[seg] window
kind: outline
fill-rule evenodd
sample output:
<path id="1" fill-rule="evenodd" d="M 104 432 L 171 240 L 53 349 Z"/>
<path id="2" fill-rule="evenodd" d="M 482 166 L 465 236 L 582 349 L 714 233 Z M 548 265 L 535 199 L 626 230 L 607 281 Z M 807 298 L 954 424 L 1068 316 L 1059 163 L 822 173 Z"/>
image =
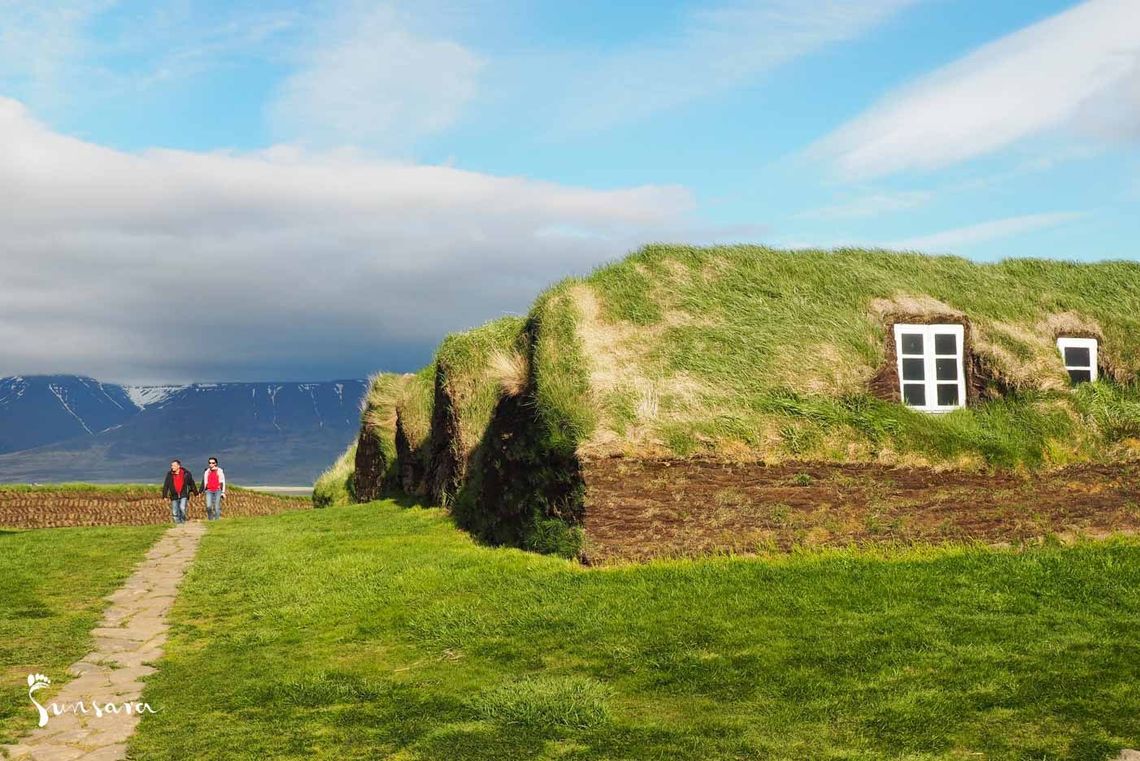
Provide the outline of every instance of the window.
<path id="1" fill-rule="evenodd" d="M 907 325 L 897 324 L 894 328 L 900 385 L 902 400 L 907 406 L 929 412 L 945 412 L 965 406 L 965 381 L 963 369 L 963 350 L 964 330 L 962 325 Z"/>
<path id="2" fill-rule="evenodd" d="M 1073 384 L 1095 381 L 1097 377 L 1097 371 L 1098 359 L 1097 355 L 1098 343 L 1096 338 L 1078 338 L 1062 337 L 1057 339 L 1057 345 L 1063 359 L 1064 365 Z"/>

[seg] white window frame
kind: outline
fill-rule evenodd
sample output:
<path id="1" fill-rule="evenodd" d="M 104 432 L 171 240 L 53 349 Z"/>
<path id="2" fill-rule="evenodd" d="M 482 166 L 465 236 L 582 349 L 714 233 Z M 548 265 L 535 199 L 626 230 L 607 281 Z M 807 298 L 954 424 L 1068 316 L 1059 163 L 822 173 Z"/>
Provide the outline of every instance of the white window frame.
<path id="1" fill-rule="evenodd" d="M 1093 338 L 1059 337 L 1057 341 L 1057 346 L 1062 358 L 1063 363 L 1067 372 L 1085 370 L 1090 372 L 1090 382 L 1098 379 L 1098 340 Z M 1065 352 L 1066 348 L 1089 348 L 1090 366 L 1069 365 L 1065 359 Z"/>
<path id="2" fill-rule="evenodd" d="M 896 370 L 899 382 L 899 400 L 910 409 L 932 413 L 944 413 L 965 407 L 966 403 L 966 389 L 964 367 L 964 327 L 959 324 L 900 324 L 894 325 L 894 334 L 897 362 Z M 904 392 L 904 383 L 913 384 L 917 381 L 903 381 L 903 360 L 921 357 L 924 361 L 924 378 L 921 382 L 925 388 L 926 404 L 921 406 L 906 404 Z M 957 387 L 958 405 L 938 405 L 937 400 L 938 385 L 948 385 L 955 381 L 944 381 L 940 383 L 937 379 L 937 358 L 947 359 L 952 357 L 956 360 L 957 372 Z M 952 334 L 955 338 L 955 354 L 937 355 L 935 348 L 935 334 Z M 920 334 L 923 338 L 923 355 L 911 354 L 904 355 L 902 336 Z"/>

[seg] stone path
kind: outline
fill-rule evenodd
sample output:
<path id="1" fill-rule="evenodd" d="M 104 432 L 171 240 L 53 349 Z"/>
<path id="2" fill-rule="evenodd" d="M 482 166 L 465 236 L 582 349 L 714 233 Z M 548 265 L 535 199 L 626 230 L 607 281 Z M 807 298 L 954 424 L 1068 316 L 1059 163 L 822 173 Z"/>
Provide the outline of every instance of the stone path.
<path id="1" fill-rule="evenodd" d="M 111 603 L 100 626 L 93 630 L 94 650 L 69 668 L 75 678 L 49 699 L 38 691 L 36 697 L 50 711 L 51 702 L 63 708 L 83 701 L 88 708 L 88 714 L 68 712 L 58 716 L 51 714 L 47 724 L 34 730 L 15 745 L 0 747 L 12 759 L 33 759 L 37 761 L 71 761 L 78 758 L 93 761 L 109 761 L 126 758 L 126 743 L 139 721 L 136 711 L 96 715 L 90 707 L 92 703 L 121 705 L 125 703 L 137 704 L 141 697 L 144 677 L 154 672 L 154 668 L 145 664 L 158 660 L 162 653 L 168 627 L 166 620 L 182 578 L 196 552 L 205 524 L 199 521 L 171 527 L 155 544 L 126 583 L 108 598 Z M 162 711 L 162 706 L 153 706 L 154 711 Z"/>

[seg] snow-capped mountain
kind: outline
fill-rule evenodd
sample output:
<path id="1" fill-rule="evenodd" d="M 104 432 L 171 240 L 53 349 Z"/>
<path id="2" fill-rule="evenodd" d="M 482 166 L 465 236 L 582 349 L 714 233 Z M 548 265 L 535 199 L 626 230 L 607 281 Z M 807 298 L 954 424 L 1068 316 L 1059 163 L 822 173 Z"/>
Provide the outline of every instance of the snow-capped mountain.
<path id="1" fill-rule="evenodd" d="M 219 456 L 231 480 L 308 484 L 352 440 L 359 426 L 359 404 L 366 386 L 362 379 L 312 383 L 222 383 L 156 386 L 119 386 L 76 376 L 26 376 L 0 379 L 0 482 L 80 480 L 153 481 L 163 474 L 171 458 L 179 458 L 195 468 L 209 456 Z"/>
<path id="2" fill-rule="evenodd" d="M 79 436 L 90 436 L 124 422 L 139 412 L 139 408 L 128 396 L 122 387 L 112 384 L 104 384 L 85 376 L 57 376 L 0 377 L 0 453 L 22 450 Z"/>
<path id="3" fill-rule="evenodd" d="M 189 387 L 188 385 L 161 385 L 159 386 L 124 386 L 123 389 L 131 401 L 140 409 L 160 404 L 173 395 Z"/>

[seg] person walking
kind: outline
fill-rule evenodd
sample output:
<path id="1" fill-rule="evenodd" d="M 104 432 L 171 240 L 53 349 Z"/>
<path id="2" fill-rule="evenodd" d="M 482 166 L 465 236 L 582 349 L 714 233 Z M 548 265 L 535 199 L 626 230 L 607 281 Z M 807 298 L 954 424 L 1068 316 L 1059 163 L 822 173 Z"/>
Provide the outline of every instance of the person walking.
<path id="1" fill-rule="evenodd" d="M 176 524 L 185 523 L 187 519 L 187 506 L 189 497 L 197 493 L 197 488 L 189 471 L 182 467 L 180 460 L 172 460 L 170 469 L 167 473 L 163 486 L 162 497 L 171 499 L 171 507 L 173 519 Z"/>
<path id="2" fill-rule="evenodd" d="M 208 466 L 203 475 L 202 483 L 205 495 L 207 516 L 208 520 L 218 520 L 221 516 L 222 502 L 226 495 L 225 491 L 226 485 L 224 472 L 218 463 L 216 458 L 211 457 L 208 461 Z"/>

